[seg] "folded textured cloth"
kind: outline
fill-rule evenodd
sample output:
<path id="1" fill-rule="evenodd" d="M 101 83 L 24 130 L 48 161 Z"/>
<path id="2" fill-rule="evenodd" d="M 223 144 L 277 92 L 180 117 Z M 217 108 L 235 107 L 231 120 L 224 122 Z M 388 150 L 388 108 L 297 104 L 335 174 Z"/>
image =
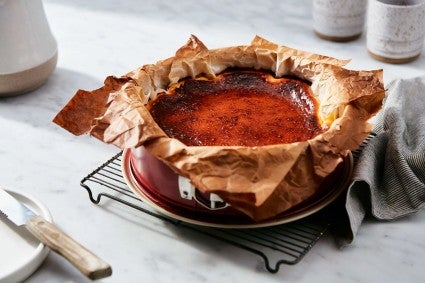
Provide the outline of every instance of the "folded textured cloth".
<path id="1" fill-rule="evenodd" d="M 348 190 L 345 202 L 349 225 L 348 234 L 339 243 L 343 245 L 351 243 L 354 239 L 360 226 L 366 215 L 370 215 L 381 220 L 393 220 L 417 211 L 425 206 L 425 77 L 410 79 L 401 79 L 393 81 L 389 85 L 383 108 L 376 118 L 376 123 L 371 138 L 360 153 L 353 174 L 353 181 Z"/>

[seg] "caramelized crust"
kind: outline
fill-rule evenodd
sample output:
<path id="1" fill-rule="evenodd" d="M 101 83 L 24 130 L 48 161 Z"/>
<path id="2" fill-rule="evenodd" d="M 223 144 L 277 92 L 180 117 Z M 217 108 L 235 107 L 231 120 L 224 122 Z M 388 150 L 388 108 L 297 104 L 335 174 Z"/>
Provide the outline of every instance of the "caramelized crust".
<path id="1" fill-rule="evenodd" d="M 232 146 L 256 146 L 304 141 L 312 138 L 324 131 L 317 116 L 317 100 L 313 97 L 309 84 L 300 80 L 292 78 L 274 78 L 269 72 L 250 69 L 246 70 L 228 70 L 211 80 L 204 78 L 186 78 L 175 86 L 169 89 L 168 93 L 161 93 L 156 99 L 149 102 L 148 108 L 154 119 L 167 135 L 180 141 L 189 146 L 211 145 Z"/>

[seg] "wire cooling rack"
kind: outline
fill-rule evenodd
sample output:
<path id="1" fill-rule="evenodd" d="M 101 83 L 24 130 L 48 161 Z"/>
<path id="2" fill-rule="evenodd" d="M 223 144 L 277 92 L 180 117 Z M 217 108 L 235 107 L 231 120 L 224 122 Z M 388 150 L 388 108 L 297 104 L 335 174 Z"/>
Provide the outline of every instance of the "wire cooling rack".
<path id="1" fill-rule="evenodd" d="M 122 152 L 119 152 L 105 163 L 81 180 L 81 186 L 87 190 L 91 202 L 100 205 L 109 199 L 133 208 L 151 216 L 173 224 L 182 229 L 188 229 L 208 236 L 226 243 L 237 247 L 259 256 L 263 259 L 265 267 L 269 272 L 274 273 L 278 272 L 281 264 L 296 264 L 305 256 L 320 238 L 324 236 L 328 229 L 330 224 L 316 217 L 309 217 L 303 220 L 276 226 L 263 228 L 243 229 L 214 228 L 195 225 L 173 219 L 158 213 L 151 208 L 137 197 L 133 193 L 126 184 L 121 171 L 121 164 Z"/>
<path id="2" fill-rule="evenodd" d="M 135 209 L 145 214 L 175 225 L 177 227 L 183 229 L 188 229 L 242 249 L 247 251 L 262 258 L 266 269 L 272 273 L 278 272 L 281 265 L 284 264 L 292 265 L 298 263 L 309 252 L 319 239 L 323 237 L 328 231 L 331 225 L 329 217 L 326 217 L 326 213 L 318 213 L 298 221 L 270 227 L 250 229 L 232 229 L 214 228 L 194 225 L 164 216 L 155 211 L 148 205 L 135 196 L 126 183 L 121 171 L 122 153 L 121 151 L 81 180 L 81 186 L 87 190 L 91 202 L 101 205 L 109 199 L 121 204 Z M 364 146 L 376 136 L 372 132 L 359 148 L 358 150 L 352 152 L 354 163 L 356 163 Z"/>

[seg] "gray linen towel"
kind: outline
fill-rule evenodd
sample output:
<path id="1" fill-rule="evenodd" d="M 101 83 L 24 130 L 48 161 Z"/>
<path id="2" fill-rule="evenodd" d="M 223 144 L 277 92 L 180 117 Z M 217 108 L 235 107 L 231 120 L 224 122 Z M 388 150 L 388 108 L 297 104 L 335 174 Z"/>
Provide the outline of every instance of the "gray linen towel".
<path id="1" fill-rule="evenodd" d="M 405 80 L 401 79 L 392 81 L 389 86 L 382 110 L 376 118 L 376 123 L 372 134 L 376 135 L 365 146 L 359 156 L 353 174 L 353 181 L 348 190 L 345 205 L 349 222 L 349 236 L 339 242 L 343 245 L 351 243 L 354 239 L 362 222 L 366 215 L 370 215 L 380 220 L 392 220 L 415 212 L 425 206 L 425 77 Z"/>

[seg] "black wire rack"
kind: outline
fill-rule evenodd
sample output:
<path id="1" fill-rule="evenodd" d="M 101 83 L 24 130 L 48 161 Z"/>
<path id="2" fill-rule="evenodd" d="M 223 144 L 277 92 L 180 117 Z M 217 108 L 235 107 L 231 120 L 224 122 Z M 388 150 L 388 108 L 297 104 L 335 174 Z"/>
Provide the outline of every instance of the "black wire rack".
<path id="1" fill-rule="evenodd" d="M 173 224 L 182 229 L 188 229 L 213 238 L 245 250 L 262 258 L 266 269 L 271 273 L 277 273 L 282 264 L 292 265 L 297 264 L 328 231 L 331 225 L 330 217 L 323 217 L 322 213 L 317 213 L 303 219 L 297 221 L 276 226 L 262 228 L 242 229 L 215 228 L 195 225 L 180 221 L 163 215 L 155 211 L 147 204 L 142 201 L 130 190 L 125 181 L 121 170 L 122 152 L 119 152 L 91 173 L 81 180 L 81 186 L 87 190 L 91 202 L 99 205 L 109 199 L 137 210 L 145 214 Z M 370 135 L 359 149 L 353 152 L 353 156 L 354 162 L 356 162 L 363 147 L 375 135 Z"/>
<path id="2" fill-rule="evenodd" d="M 138 210 L 144 213 L 175 225 L 184 229 L 189 229 L 203 234 L 250 252 L 259 256 L 263 259 L 265 267 L 269 272 L 274 273 L 278 272 L 281 264 L 296 264 L 305 256 L 319 239 L 324 236 L 327 231 L 330 224 L 322 221 L 314 221 L 309 218 L 299 221 L 271 227 L 250 229 L 240 229 L 214 228 L 195 225 L 180 221 L 163 215 L 155 211 L 133 194 L 127 185 L 123 177 L 121 170 L 121 164 L 122 152 L 119 153 L 110 159 L 84 178 L 81 182 L 81 186 L 87 190 L 91 202 L 99 204 L 106 199 L 110 199 Z"/>

